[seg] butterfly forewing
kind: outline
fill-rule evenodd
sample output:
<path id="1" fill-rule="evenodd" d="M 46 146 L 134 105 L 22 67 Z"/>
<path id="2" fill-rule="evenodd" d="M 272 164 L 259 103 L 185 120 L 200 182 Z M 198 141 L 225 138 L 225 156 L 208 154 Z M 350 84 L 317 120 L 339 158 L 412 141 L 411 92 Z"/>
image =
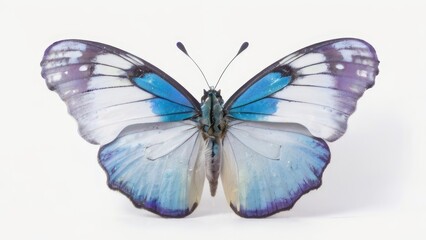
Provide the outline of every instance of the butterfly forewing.
<path id="1" fill-rule="evenodd" d="M 362 40 L 346 38 L 327 41 L 304 48 L 276 62 L 254 77 L 232 96 L 225 105 L 229 117 L 242 120 L 257 121 L 299 123 L 306 127 L 315 136 L 331 141 L 338 139 L 346 131 L 348 117 L 354 112 L 357 101 L 367 89 L 373 86 L 375 77 L 378 73 L 378 60 L 375 51 L 371 45 Z M 249 92 L 257 92 L 254 99 L 252 94 L 246 94 Z M 271 82 L 275 83 L 276 87 L 270 88 Z"/>
<path id="2" fill-rule="evenodd" d="M 64 40 L 52 44 L 46 51 L 41 63 L 42 69 L 42 75 L 46 80 L 48 87 L 58 93 L 61 98 L 67 104 L 70 114 L 77 120 L 82 137 L 91 143 L 104 144 L 111 141 L 127 126 L 138 123 L 172 121 L 188 119 L 198 114 L 199 110 L 199 103 L 177 82 L 160 70 L 142 59 L 114 47 L 99 43 L 81 40 Z"/>

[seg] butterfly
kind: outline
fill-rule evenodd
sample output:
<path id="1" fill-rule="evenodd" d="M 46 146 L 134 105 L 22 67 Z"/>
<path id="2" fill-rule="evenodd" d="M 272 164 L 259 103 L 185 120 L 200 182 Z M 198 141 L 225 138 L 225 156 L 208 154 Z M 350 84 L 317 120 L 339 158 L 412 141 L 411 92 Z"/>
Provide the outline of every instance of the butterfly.
<path id="1" fill-rule="evenodd" d="M 240 88 L 225 102 L 216 87 L 210 87 L 199 102 L 180 84 L 164 72 L 148 62 L 127 52 L 105 44 L 83 40 L 63 40 L 54 43 L 46 49 L 41 65 L 42 75 L 49 89 L 55 91 L 66 104 L 71 115 L 77 120 L 80 134 L 89 143 L 101 145 L 98 155 L 98 161 L 107 174 L 107 182 L 110 188 L 119 191 L 129 198 L 136 207 L 145 209 L 164 217 L 184 217 L 192 213 L 200 202 L 205 178 L 209 183 L 211 195 L 215 195 L 220 177 L 228 203 L 235 213 L 244 218 L 263 218 L 284 210 L 289 210 L 302 195 L 320 186 L 323 172 L 330 161 L 330 151 L 326 141 L 335 141 L 345 133 L 349 116 L 354 112 L 357 101 L 367 89 L 373 87 L 379 63 L 374 47 L 361 39 L 341 38 L 318 43 L 299 50 L 275 62 L 253 77 Z M 178 47 L 189 56 L 183 45 L 178 42 Z M 249 46 L 245 42 L 236 56 Z"/>

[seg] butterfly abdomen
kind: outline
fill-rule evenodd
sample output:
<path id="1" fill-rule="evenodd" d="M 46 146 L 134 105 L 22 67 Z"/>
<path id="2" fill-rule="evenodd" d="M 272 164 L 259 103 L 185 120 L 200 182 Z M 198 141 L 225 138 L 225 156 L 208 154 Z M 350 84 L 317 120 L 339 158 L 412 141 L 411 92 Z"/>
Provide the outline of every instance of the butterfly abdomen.
<path id="1" fill-rule="evenodd" d="M 215 196 L 216 190 L 217 190 L 218 180 L 220 174 L 221 166 L 221 139 L 219 138 L 213 138 L 208 140 L 209 141 L 207 146 L 209 150 L 210 148 L 209 154 L 206 159 L 206 176 L 209 182 L 210 188 L 211 196 Z"/>

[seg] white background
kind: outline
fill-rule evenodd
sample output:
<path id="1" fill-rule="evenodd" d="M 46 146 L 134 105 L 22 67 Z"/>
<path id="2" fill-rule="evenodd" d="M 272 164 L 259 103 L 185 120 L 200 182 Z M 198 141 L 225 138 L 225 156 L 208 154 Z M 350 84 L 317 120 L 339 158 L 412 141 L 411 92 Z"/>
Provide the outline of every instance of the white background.
<path id="1" fill-rule="evenodd" d="M 1 134 L 0 165 L 0 239 L 155 239 L 159 238 L 180 239 L 257 239 L 383 239 L 425 239 L 426 210 L 425 105 L 426 33 L 425 5 L 408 1 L 281 1 L 181 1 L 119 1 L 116 5 L 104 1 L 0 1 L 0 83 Z M 46 47 L 54 41 L 67 38 L 78 38 L 103 42 L 126 50 L 151 62 L 176 79 L 199 99 L 206 86 L 196 68 L 175 46 L 176 41 L 182 41 L 204 71 L 210 82 L 215 82 L 226 63 L 236 52 L 243 41 L 250 41 L 250 47 L 231 66 L 219 86 L 226 98 L 252 76 L 274 61 L 295 50 L 317 42 L 338 37 L 355 37 L 365 39 L 375 47 L 381 62 L 376 84 L 359 102 L 357 112 L 350 118 L 348 131 L 339 141 L 331 143 L 332 161 L 325 172 L 322 187 L 302 198 L 291 211 L 281 213 L 267 219 L 247 220 L 236 216 L 227 205 L 221 190 L 216 198 L 211 198 L 206 190 L 198 210 L 185 219 L 165 219 L 134 207 L 126 197 L 110 190 L 105 183 L 106 177 L 96 160 L 98 146 L 88 144 L 78 136 L 75 121 L 67 114 L 66 107 L 55 93 L 48 91 L 40 74 L 39 63 Z"/>

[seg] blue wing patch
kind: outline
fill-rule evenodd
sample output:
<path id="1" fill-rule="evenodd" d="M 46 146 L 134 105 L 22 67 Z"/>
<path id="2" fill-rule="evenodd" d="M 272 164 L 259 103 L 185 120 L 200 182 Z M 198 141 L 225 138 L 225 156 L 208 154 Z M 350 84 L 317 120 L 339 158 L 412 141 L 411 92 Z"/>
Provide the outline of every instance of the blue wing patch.
<path id="1" fill-rule="evenodd" d="M 280 102 L 276 99 L 270 98 L 263 98 L 263 99 L 253 102 L 253 103 L 234 108 L 230 109 L 229 114 L 229 116 L 242 120 L 255 121 L 261 121 L 265 119 L 267 119 L 268 116 L 272 115 L 277 112 L 277 104 Z"/>
<path id="2" fill-rule="evenodd" d="M 320 186 L 322 174 L 330 159 L 329 149 L 325 141 L 288 128 L 287 124 L 278 124 L 235 121 L 229 128 L 227 135 L 224 140 L 224 159 L 221 176 L 226 196 L 232 208 L 238 215 L 249 218 L 258 217 L 265 217 L 291 208 L 302 195 Z"/>
<path id="3" fill-rule="evenodd" d="M 150 100 L 152 112 L 156 115 L 161 117 L 161 121 L 164 122 L 179 121 L 187 119 L 193 117 L 195 113 L 194 109 L 189 107 L 184 106 L 170 101 L 165 99 L 160 98 L 156 98 L 151 100 Z"/>
<path id="4" fill-rule="evenodd" d="M 192 108 L 193 106 L 184 95 L 168 82 L 157 74 L 153 73 L 146 73 L 140 77 L 136 77 L 132 79 L 137 86 L 143 89 L 148 92 L 157 96 L 183 105 Z"/>
<path id="5" fill-rule="evenodd" d="M 286 76 L 282 74 L 284 73 L 278 72 L 272 72 L 267 74 L 260 79 L 251 86 L 244 92 L 239 97 L 232 105 L 229 109 L 235 108 L 251 103 L 268 96 L 282 89 L 289 84 L 291 80 L 291 76 Z"/>

